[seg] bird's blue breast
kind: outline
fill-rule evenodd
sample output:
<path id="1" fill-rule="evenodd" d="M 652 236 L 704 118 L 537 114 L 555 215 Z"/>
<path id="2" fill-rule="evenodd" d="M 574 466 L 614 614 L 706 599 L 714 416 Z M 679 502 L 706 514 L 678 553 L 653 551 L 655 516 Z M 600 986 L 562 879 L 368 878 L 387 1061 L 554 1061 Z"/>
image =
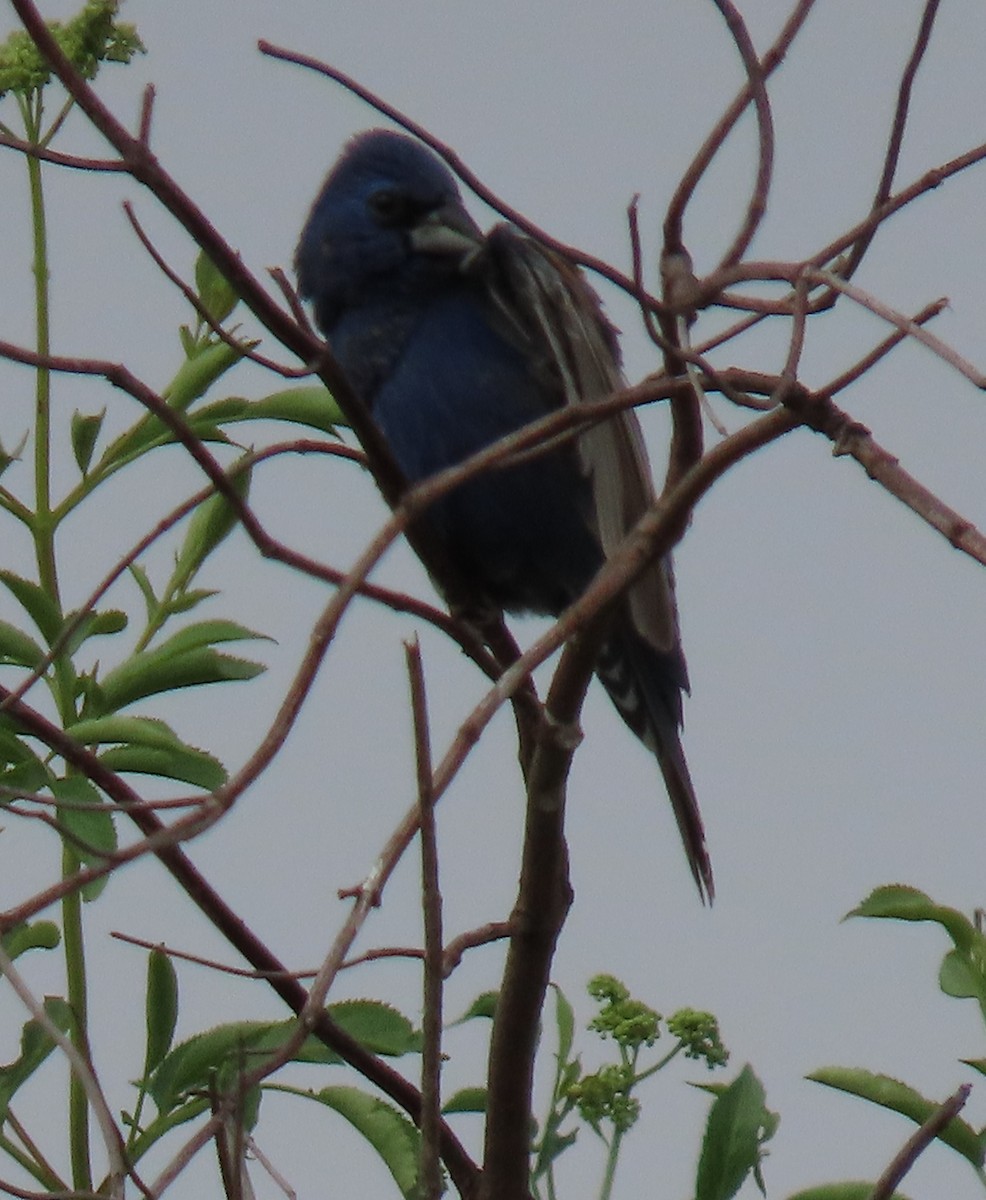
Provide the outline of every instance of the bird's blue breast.
<path id="1" fill-rule="evenodd" d="M 366 396 L 401 468 L 415 482 L 456 463 L 550 411 L 555 403 L 519 348 L 499 333 L 480 297 L 464 282 L 411 311 L 398 304 L 348 315 L 332 333 L 332 348 L 357 387 Z M 493 603 L 509 610 L 559 612 L 585 588 L 603 559 L 589 522 L 590 500 L 588 484 L 579 471 L 574 450 L 569 446 L 515 467 L 482 474 L 435 504 L 429 519 L 457 568 Z"/>

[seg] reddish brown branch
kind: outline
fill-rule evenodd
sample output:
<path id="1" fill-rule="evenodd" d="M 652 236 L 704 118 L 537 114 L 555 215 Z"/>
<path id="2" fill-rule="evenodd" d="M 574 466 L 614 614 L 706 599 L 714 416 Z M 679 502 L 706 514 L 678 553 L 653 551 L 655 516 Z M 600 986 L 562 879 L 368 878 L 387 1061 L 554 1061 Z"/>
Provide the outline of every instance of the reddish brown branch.
<path id="1" fill-rule="evenodd" d="M 262 972 L 272 988 L 296 1015 L 305 1011 L 309 993 L 194 867 L 177 844 L 167 842 L 173 833 L 152 813 L 140 806 L 141 797 L 94 755 L 26 704 L 20 703 L 11 707 L 10 714 L 27 734 L 37 738 L 94 782 L 113 802 L 123 806 L 147 840 L 153 840 L 155 854 L 183 890 L 224 937 L 258 971 Z M 311 1031 L 415 1119 L 420 1115 L 420 1092 L 402 1076 L 371 1053 L 322 1012 L 313 1016 Z M 443 1122 L 441 1131 L 442 1157 L 462 1195 L 471 1195 L 477 1169 L 447 1124 Z M 0 686 L 0 700 L 9 694 Z"/>
<path id="2" fill-rule="evenodd" d="M 874 212 L 882 207 L 890 195 L 898 163 L 908 116 L 914 79 L 928 47 L 940 0 L 927 0 L 911 54 L 902 74 L 894 116 L 883 167 L 872 205 Z M 847 280 L 855 273 L 871 243 L 876 231 L 875 225 L 861 236 L 854 245 L 842 273 Z"/>

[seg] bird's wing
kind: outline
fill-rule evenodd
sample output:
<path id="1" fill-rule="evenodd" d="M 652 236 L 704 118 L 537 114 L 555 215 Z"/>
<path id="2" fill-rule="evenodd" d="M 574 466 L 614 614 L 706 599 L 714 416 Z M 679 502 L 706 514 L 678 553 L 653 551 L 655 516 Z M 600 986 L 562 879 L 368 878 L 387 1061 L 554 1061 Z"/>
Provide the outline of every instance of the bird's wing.
<path id="1" fill-rule="evenodd" d="M 546 393 L 557 395 L 557 406 L 603 399 L 624 387 L 616 333 L 603 314 L 598 298 L 577 269 L 507 225 L 496 226 L 486 238 L 485 263 L 475 265 L 489 272 L 487 282 L 506 332 L 530 354 L 550 385 Z M 606 556 L 610 555 L 656 499 L 640 425 L 632 410 L 626 410 L 585 430 L 578 438 L 578 454 L 583 469 L 592 484 L 594 528 Z M 682 686 L 688 687 L 681 650 L 670 560 L 658 558 L 636 580 L 627 597 L 635 628 L 658 652 L 678 661 Z"/>

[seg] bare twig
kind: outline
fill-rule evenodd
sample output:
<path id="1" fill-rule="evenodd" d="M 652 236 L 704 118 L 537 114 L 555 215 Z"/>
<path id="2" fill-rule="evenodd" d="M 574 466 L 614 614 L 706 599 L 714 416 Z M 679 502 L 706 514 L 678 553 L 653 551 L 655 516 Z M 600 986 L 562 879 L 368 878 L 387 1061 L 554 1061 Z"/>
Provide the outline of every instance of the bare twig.
<path id="1" fill-rule="evenodd" d="M 424 677 L 419 644 L 416 640 L 404 643 L 410 684 L 422 857 L 422 899 L 424 942 L 421 1093 L 419 1185 L 426 1200 L 439 1200 L 444 1188 L 440 1167 L 438 1139 L 441 1107 L 441 1074 L 444 964 L 443 959 L 442 906 L 432 784 L 431 750 Z"/>
<path id="2" fill-rule="evenodd" d="M 877 1181 L 867 1200 L 890 1200 L 895 1190 L 923 1152 L 958 1114 L 964 1106 L 971 1091 L 971 1085 L 965 1084 L 937 1108 L 935 1112 L 918 1128 L 888 1165 Z"/>
<path id="3" fill-rule="evenodd" d="M 124 1181 L 130 1174 L 146 1196 L 147 1191 L 128 1163 L 124 1140 L 116 1124 L 95 1074 L 78 1047 L 53 1021 L 41 1002 L 36 999 L 0 942 L 0 971 L 31 1015 L 64 1054 L 75 1077 L 82 1086 L 101 1132 L 109 1166 L 108 1179 L 108 1196 L 120 1198 L 124 1195 Z"/>
<path id="4" fill-rule="evenodd" d="M 913 84 L 919 67 L 928 47 L 940 0 L 927 0 L 912 51 L 901 78 L 896 106 L 882 172 L 877 187 L 872 206 L 873 211 L 879 210 L 890 195 L 898 163 L 907 121 Z M 863 233 L 853 247 L 841 272 L 847 280 L 856 272 L 878 228 L 874 226 Z"/>

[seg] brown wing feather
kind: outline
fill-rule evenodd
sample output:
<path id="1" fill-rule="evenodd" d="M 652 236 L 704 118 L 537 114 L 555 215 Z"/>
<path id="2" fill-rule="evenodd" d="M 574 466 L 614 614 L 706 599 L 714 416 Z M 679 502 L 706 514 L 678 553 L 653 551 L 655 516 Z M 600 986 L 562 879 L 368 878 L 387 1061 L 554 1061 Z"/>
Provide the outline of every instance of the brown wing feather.
<path id="1" fill-rule="evenodd" d="M 555 378 L 559 406 L 603 399 L 624 387 L 615 332 L 603 315 L 598 298 L 578 271 L 533 241 L 501 225 L 488 235 L 487 248 L 494 260 L 501 285 L 501 309 L 517 335 L 534 348 Z M 639 423 L 632 410 L 588 428 L 578 439 L 579 459 L 592 487 L 595 530 L 606 556 L 612 553 L 655 500 L 651 471 Z M 635 629 L 659 652 L 679 660 L 682 682 L 687 686 L 670 563 L 657 559 L 635 581 L 628 598 Z"/>

